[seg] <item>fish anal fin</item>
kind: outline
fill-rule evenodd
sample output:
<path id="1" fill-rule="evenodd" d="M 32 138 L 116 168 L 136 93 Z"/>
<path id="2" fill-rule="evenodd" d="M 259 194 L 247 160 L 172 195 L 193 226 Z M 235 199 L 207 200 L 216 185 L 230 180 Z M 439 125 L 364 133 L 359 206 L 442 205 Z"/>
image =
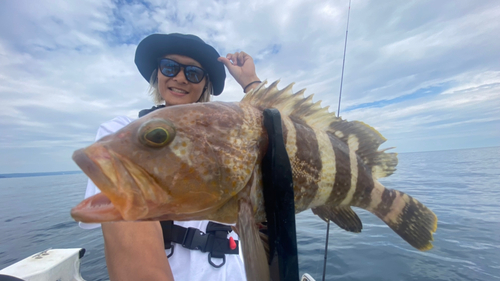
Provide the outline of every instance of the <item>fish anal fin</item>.
<path id="1" fill-rule="evenodd" d="M 270 280 L 270 272 L 269 270 L 268 259 L 265 252 L 254 217 L 253 209 L 249 200 L 244 199 L 240 199 L 239 204 L 237 227 L 241 243 L 242 243 L 243 255 L 247 280 L 261 280 L 266 281 Z"/>
<path id="2" fill-rule="evenodd" d="M 357 233 L 361 232 L 362 228 L 362 223 L 360 219 L 350 206 L 334 206 L 324 205 L 316 208 L 312 208 L 313 213 L 317 215 L 322 219 L 326 221 L 329 220 L 333 222 L 343 229 L 352 232 Z"/>

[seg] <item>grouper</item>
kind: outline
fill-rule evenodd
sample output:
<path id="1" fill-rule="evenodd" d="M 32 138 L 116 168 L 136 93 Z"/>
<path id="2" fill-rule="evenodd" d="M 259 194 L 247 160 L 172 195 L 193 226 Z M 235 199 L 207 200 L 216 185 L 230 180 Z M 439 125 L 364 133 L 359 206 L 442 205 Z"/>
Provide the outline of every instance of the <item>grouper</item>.
<path id="1" fill-rule="evenodd" d="M 347 121 L 337 117 L 319 102 L 313 103 L 311 95 L 304 99 L 304 90 L 293 93 L 292 84 L 281 90 L 277 88 L 278 81 L 267 87 L 263 84 L 250 92 L 239 102 L 208 102 L 165 107 L 136 120 L 112 135 L 104 137 L 88 147 L 75 151 L 73 159 L 102 192 L 86 199 L 70 211 L 76 221 L 95 223 L 116 221 L 173 220 L 209 220 L 236 225 L 243 245 L 243 255 L 248 280 L 270 280 L 264 249 L 255 224 L 267 220 L 264 206 L 261 162 L 267 150 L 268 138 L 263 123 L 263 109 L 276 107 L 281 115 L 284 142 L 291 163 L 296 214 L 310 208 L 320 219 L 333 221 L 342 228 L 354 232 L 360 232 L 363 225 L 351 206 L 367 210 L 377 216 L 410 245 L 424 251 L 432 248 L 433 235 L 437 227 L 437 216 L 419 201 L 402 192 L 385 188 L 377 179 L 391 175 L 396 170 L 397 154 L 378 149 L 386 139 L 373 128 L 359 121 Z"/>

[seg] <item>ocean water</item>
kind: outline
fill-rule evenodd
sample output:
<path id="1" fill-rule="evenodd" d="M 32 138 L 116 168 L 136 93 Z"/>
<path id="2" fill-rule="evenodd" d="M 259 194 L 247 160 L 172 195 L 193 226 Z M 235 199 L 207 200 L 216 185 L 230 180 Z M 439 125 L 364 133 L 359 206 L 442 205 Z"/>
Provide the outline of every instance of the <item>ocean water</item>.
<path id="1" fill-rule="evenodd" d="M 395 174 L 380 181 L 387 187 L 406 192 L 419 200 L 435 212 L 439 219 L 437 231 L 434 236 L 434 248 L 426 252 L 419 252 L 407 244 L 380 220 L 370 213 L 360 209 L 355 209 L 363 223 L 363 230 L 360 234 L 347 233 L 331 223 L 326 274 L 326 280 L 500 280 L 500 147 L 489 148 L 400 154 L 398 169 Z M 69 210 L 83 198 L 86 184 L 85 174 L 70 175 L 0 179 L 0 269 L 33 254 L 49 248 L 83 247 L 87 249 L 81 268 L 82 276 L 87 280 L 104 280 L 108 279 L 103 251 L 103 241 L 100 229 L 92 230 L 81 230 L 70 217 Z M 307 272 L 319 281 L 322 277 L 326 229 L 326 224 L 309 211 L 297 215 L 297 230 L 300 273 Z"/>

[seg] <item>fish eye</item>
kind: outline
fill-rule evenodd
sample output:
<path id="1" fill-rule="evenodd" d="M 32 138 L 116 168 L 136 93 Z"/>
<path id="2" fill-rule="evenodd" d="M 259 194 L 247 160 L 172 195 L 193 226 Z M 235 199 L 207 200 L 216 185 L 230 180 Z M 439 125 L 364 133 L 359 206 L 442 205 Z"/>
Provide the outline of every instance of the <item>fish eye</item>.
<path id="1" fill-rule="evenodd" d="M 169 135 L 168 131 L 163 128 L 155 128 L 150 131 L 145 133 L 144 138 L 146 141 L 152 144 L 157 145 L 162 145 L 166 143 L 168 141 Z"/>
<path id="2" fill-rule="evenodd" d="M 147 122 L 141 126 L 140 131 L 140 139 L 142 143 L 146 145 L 151 147 L 158 148 L 162 147 L 168 144 L 172 141 L 175 136 L 175 130 L 173 126 L 169 122 L 165 122 L 158 120 L 150 120 L 154 122 Z"/>

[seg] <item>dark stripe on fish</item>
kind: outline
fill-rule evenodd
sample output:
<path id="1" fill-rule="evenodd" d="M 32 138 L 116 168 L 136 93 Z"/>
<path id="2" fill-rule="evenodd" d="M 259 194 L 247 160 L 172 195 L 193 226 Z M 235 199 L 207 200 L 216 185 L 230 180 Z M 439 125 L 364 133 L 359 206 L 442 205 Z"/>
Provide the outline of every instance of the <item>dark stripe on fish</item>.
<path id="1" fill-rule="evenodd" d="M 313 200 L 317 192 L 322 166 L 322 162 L 319 150 L 319 146 L 315 132 L 306 124 L 301 119 L 292 119 L 296 132 L 296 141 L 297 151 L 294 157 L 290 159 L 294 176 L 295 201 L 296 211 L 301 210 L 305 210 Z"/>
<path id="2" fill-rule="evenodd" d="M 354 193 L 351 205 L 354 205 L 358 207 L 364 208 L 368 207 L 371 201 L 371 193 L 374 187 L 374 183 L 370 168 L 366 167 L 360 157 L 357 157 L 358 174 L 356 186 L 356 189 Z"/>
<path id="3" fill-rule="evenodd" d="M 339 139 L 335 136 L 329 134 L 329 138 L 335 154 L 335 162 L 336 170 L 335 179 L 332 191 L 326 203 L 329 204 L 338 204 L 343 201 L 346 197 L 350 189 L 351 185 L 351 174 L 350 165 L 349 150 L 346 144 Z"/>
<path id="4" fill-rule="evenodd" d="M 391 210 L 392 205 L 397 194 L 397 191 L 386 188 L 385 188 L 382 195 L 381 200 L 381 201 L 375 209 L 374 212 L 378 214 L 382 217 L 385 217 Z"/>

